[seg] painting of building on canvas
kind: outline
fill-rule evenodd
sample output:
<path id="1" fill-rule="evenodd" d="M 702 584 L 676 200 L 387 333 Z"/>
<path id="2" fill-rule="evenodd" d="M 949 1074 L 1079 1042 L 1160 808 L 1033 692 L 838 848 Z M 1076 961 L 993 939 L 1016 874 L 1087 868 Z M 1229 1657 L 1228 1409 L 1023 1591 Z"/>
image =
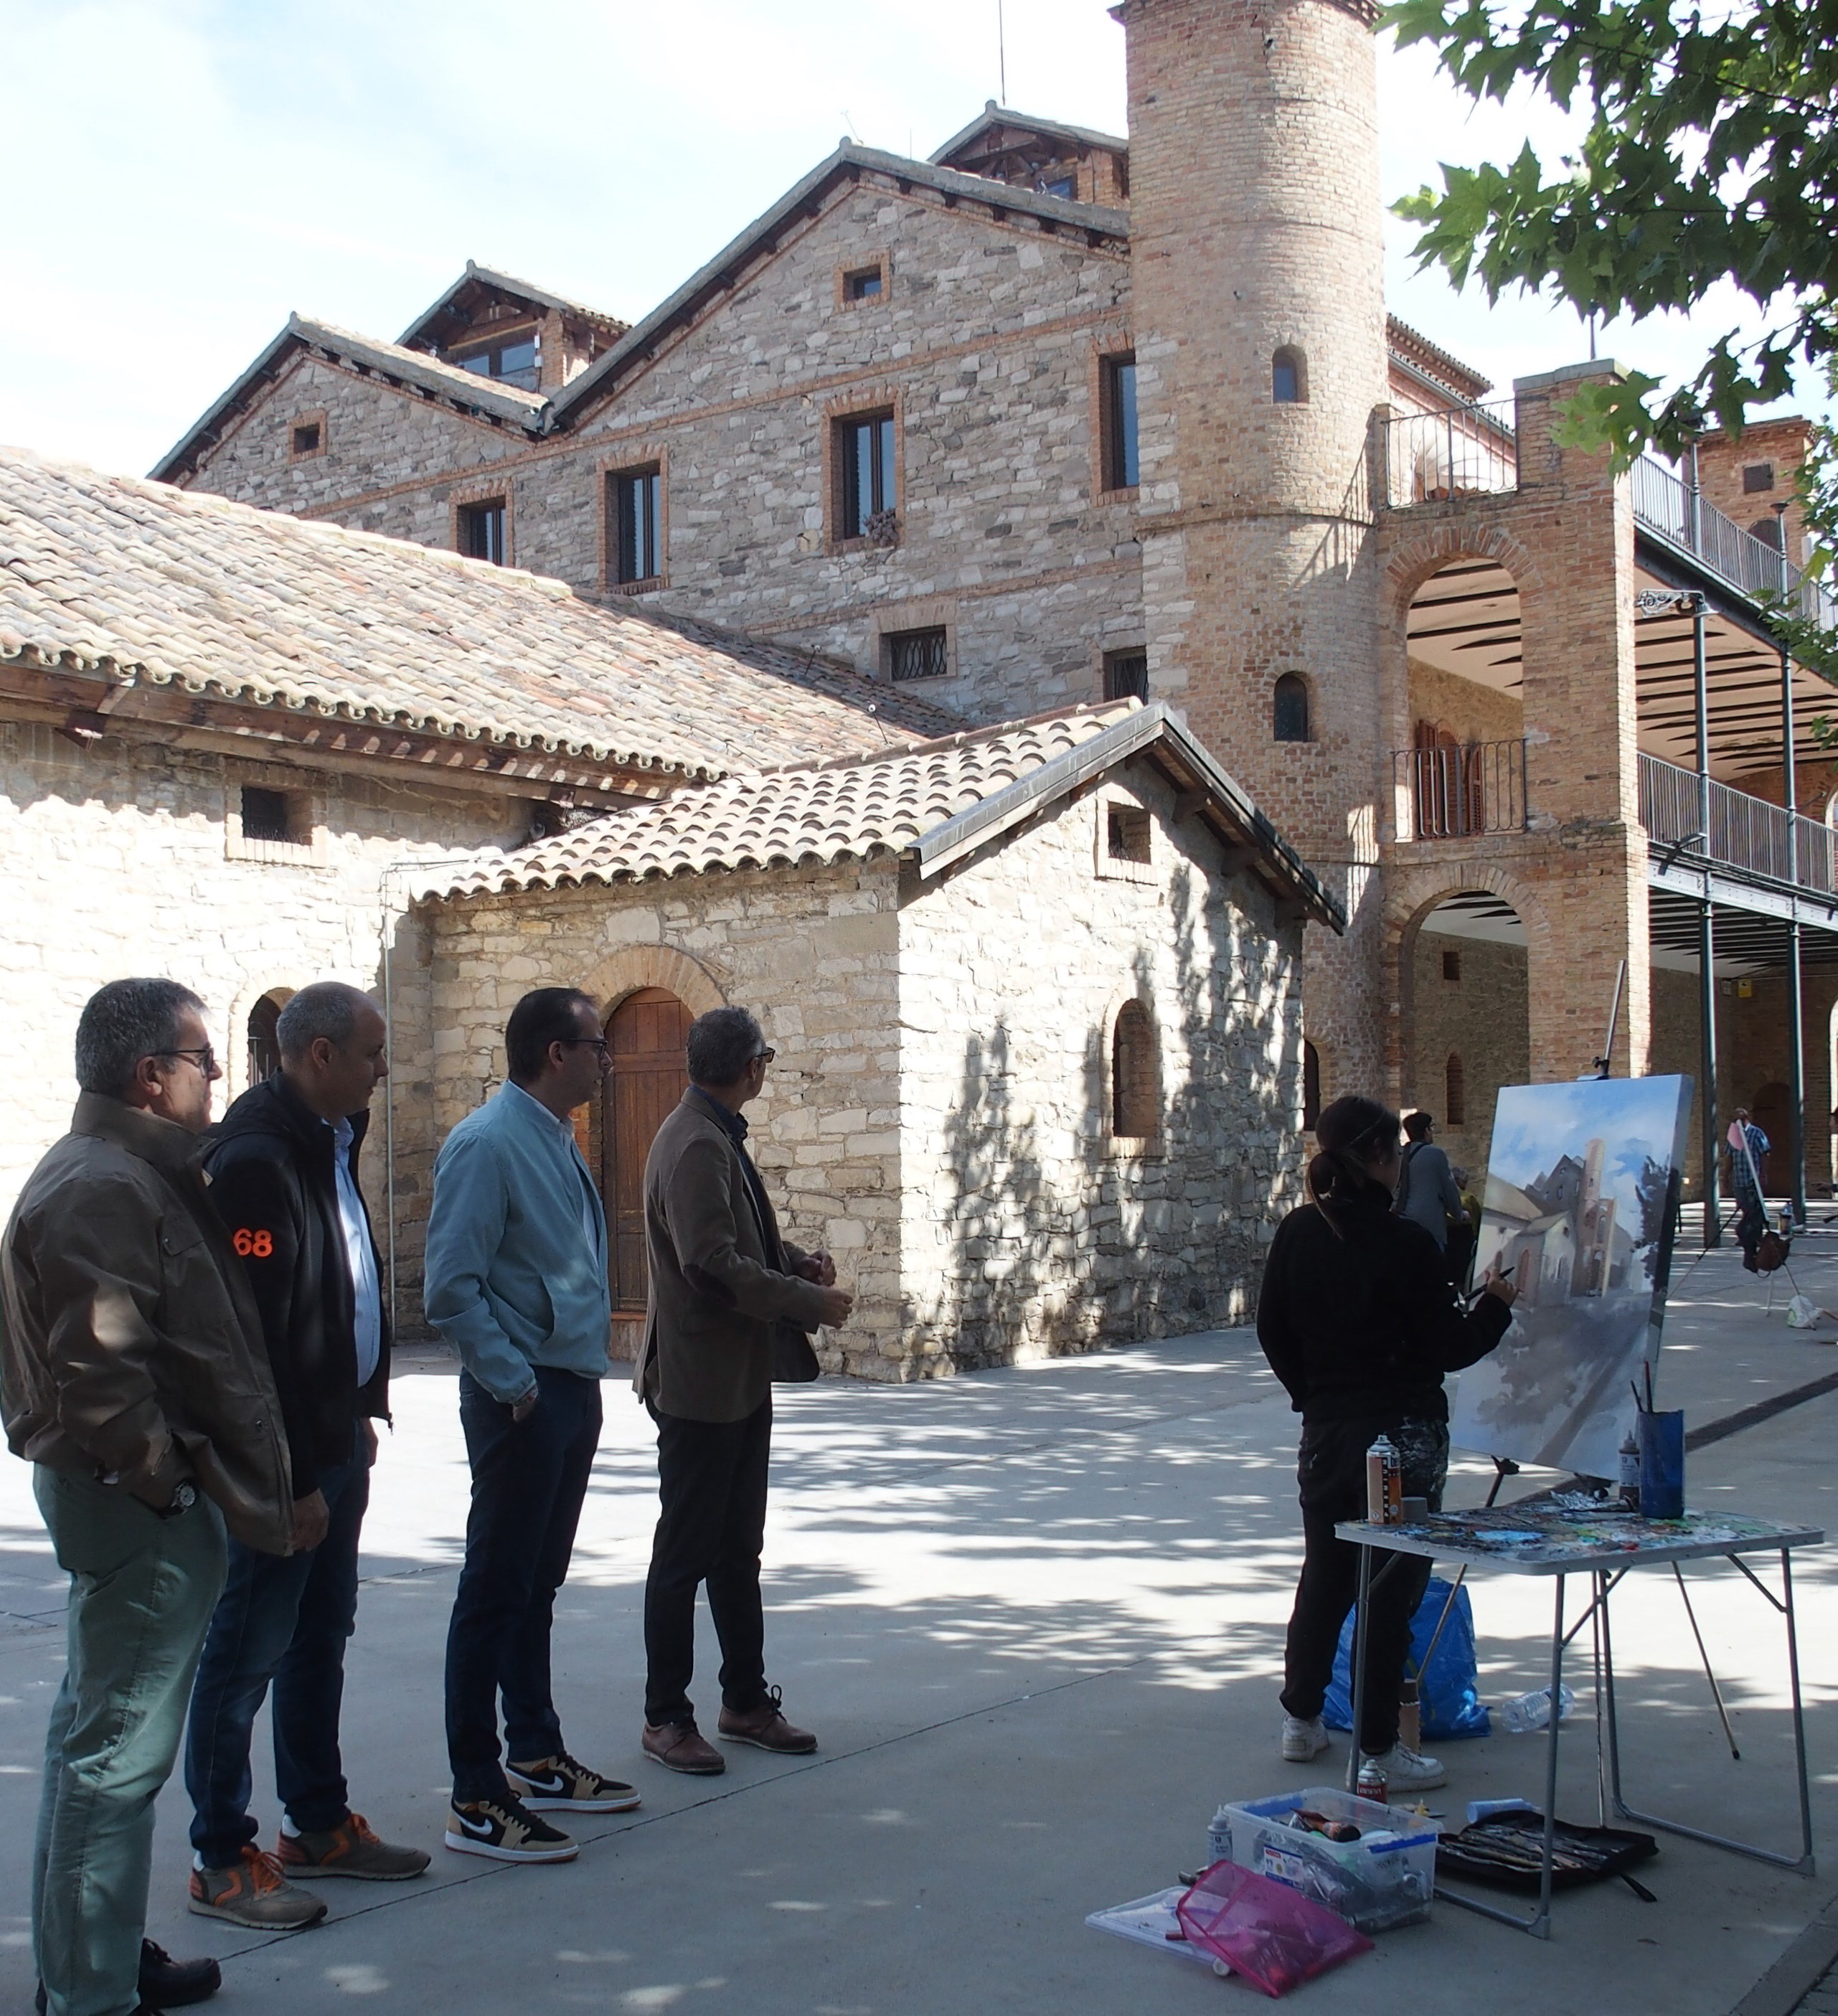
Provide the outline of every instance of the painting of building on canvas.
<path id="1" fill-rule="evenodd" d="M 1477 1257 L 1479 1270 L 1511 1271 L 1520 1291 L 1510 1330 L 1493 1355 L 1462 1373 L 1452 1413 L 1451 1435 L 1457 1445 L 1482 1453 L 1599 1477 L 1615 1476 L 1619 1445 L 1633 1423 L 1631 1385 L 1656 1342 L 1670 1233 L 1668 1202 L 1682 1161 L 1692 1088 L 1688 1077 L 1664 1077 L 1503 1088 L 1498 1098 Z"/>

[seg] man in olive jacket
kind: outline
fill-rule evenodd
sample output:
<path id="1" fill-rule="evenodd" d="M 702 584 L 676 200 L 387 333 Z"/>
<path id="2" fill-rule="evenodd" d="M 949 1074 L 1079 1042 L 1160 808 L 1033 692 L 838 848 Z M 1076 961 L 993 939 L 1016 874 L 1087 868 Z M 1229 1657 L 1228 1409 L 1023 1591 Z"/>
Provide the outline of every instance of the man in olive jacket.
<path id="1" fill-rule="evenodd" d="M 700 1776 L 721 1773 L 725 1760 L 699 1733 L 687 1690 L 692 1672 L 695 1591 L 704 1582 L 723 1656 L 718 1736 L 784 1754 L 813 1751 L 817 1739 L 782 1716 L 779 1690 L 766 1686 L 760 1577 L 770 1449 L 774 1329 L 782 1323 L 805 1332 L 847 1320 L 853 1297 L 835 1286 L 835 1265 L 828 1253 L 806 1254 L 781 1240 L 772 1206 L 746 1149 L 743 1106 L 759 1095 L 773 1053 L 750 1013 L 730 1006 L 699 1017 L 687 1039 L 688 1091 L 657 1132 L 643 1180 L 650 1301 L 635 1384 L 658 1427 L 660 1510 L 646 1591 L 646 1700 L 643 1749 L 666 1767 Z"/>
<path id="2" fill-rule="evenodd" d="M 216 1985 L 214 1962 L 175 1965 L 142 1942 L 156 1796 L 174 1765 L 198 1655 L 226 1572 L 225 1528 L 251 1548 L 286 1553 L 293 1512 L 282 1418 L 256 1308 L 228 1234 L 210 1204 L 200 1162 L 218 1070 L 196 995 L 169 980 L 128 980 L 105 985 L 84 1008 L 75 1041 L 79 1098 L 70 1133 L 48 1152 L 27 1182 L 0 1247 L 0 1375 L 9 1445 L 35 1465 L 34 1490 L 60 1565 L 71 1575 L 67 1669 L 50 1719 L 31 1908 L 35 1952 L 50 2016 L 127 2016 L 140 2007 L 192 2000 Z"/>

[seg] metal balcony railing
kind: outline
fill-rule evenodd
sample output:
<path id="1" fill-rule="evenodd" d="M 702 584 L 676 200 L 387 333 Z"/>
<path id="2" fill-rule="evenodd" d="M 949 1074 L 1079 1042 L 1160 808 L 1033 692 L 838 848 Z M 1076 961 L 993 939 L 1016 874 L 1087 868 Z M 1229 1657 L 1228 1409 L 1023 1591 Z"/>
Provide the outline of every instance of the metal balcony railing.
<path id="1" fill-rule="evenodd" d="M 1638 758 L 1640 818 L 1654 849 L 1678 862 L 1700 863 L 1707 854 L 1713 862 L 1822 895 L 1838 893 L 1834 873 L 1834 834 L 1825 824 L 1711 779 L 1705 782 L 1695 772 L 1642 752 Z M 1703 800 L 1708 796 L 1708 846 Z"/>
<path id="2" fill-rule="evenodd" d="M 1656 458 L 1643 455 L 1636 461 L 1631 473 L 1632 505 L 1635 521 L 1698 556 L 1710 570 L 1754 599 L 1764 603 L 1784 599 L 1802 617 L 1829 628 L 1838 628 L 1838 599 L 1822 581 L 1808 578 L 1777 546 L 1742 528 Z"/>
<path id="3" fill-rule="evenodd" d="M 1410 792 L 1412 804 L 1410 837 L 1423 840 L 1524 830 L 1526 823 L 1524 741 L 1512 740 L 1415 748 L 1394 752 L 1394 779 Z"/>
<path id="4" fill-rule="evenodd" d="M 1517 457 L 1515 409 L 1511 400 L 1471 405 L 1445 412 L 1394 415 L 1385 424 L 1385 504 L 1395 507 L 1507 491 L 1517 488 Z"/>

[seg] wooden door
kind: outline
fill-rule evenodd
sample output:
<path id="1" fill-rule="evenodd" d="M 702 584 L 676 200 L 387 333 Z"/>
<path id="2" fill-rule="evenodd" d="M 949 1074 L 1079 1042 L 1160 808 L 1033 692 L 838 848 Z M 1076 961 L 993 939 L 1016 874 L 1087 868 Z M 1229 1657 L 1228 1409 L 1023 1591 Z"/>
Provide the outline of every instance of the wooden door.
<path id="1" fill-rule="evenodd" d="M 613 1309 L 629 1316 L 645 1311 L 648 1281 L 644 1221 L 643 1175 L 646 1158 L 660 1125 L 678 1101 L 688 1083 L 684 1048 L 692 1017 L 686 1005 L 666 989 L 646 988 L 621 1001 L 606 1024 L 611 1067 L 603 1094 L 602 1192 L 607 1217 L 610 1269 Z"/>
<path id="2" fill-rule="evenodd" d="M 1750 1107 L 1753 1121 L 1769 1139 L 1769 1152 L 1761 1158 L 1761 1174 L 1765 1195 L 1774 1197 L 1791 1196 L 1791 1089 L 1783 1082 L 1771 1082 L 1763 1085 L 1755 1094 Z"/>

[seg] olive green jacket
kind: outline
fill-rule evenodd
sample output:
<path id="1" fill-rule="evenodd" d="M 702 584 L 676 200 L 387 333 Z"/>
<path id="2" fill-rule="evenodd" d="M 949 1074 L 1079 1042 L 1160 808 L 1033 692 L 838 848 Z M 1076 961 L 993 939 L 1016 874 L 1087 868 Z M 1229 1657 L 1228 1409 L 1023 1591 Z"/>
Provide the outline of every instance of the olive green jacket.
<path id="1" fill-rule="evenodd" d="M 251 1546 L 274 1554 L 289 1552 L 292 1520 L 291 1482 L 276 1391 L 252 1294 L 227 1232 L 210 1206 L 200 1162 L 205 1142 L 173 1123 L 110 1098 L 86 1093 L 78 1100 L 70 1132 L 48 1151 L 26 1183 L 0 1245 L 0 1401 L 8 1442 L 14 1453 L 59 1471 L 110 1479 L 155 1510 L 168 1507 L 180 1483 L 192 1480 L 221 1507 L 231 1533 Z"/>

